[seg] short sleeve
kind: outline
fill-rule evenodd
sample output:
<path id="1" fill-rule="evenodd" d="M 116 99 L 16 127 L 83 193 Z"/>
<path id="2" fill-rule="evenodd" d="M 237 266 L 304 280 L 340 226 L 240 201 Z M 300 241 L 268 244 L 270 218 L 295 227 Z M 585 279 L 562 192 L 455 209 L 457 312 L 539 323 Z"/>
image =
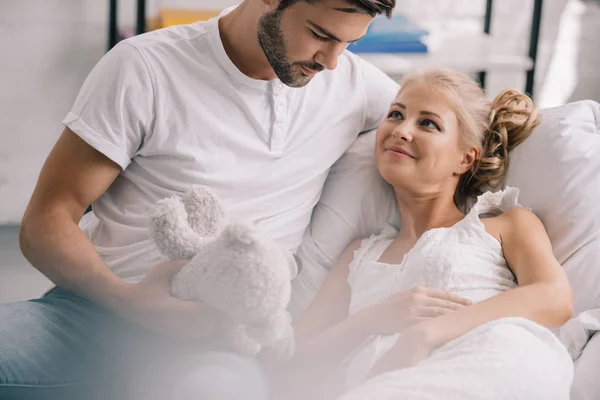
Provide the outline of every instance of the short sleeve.
<path id="1" fill-rule="evenodd" d="M 400 85 L 395 81 L 376 67 L 359 57 L 359 64 L 361 69 L 363 82 L 365 89 L 365 118 L 363 132 L 376 129 L 383 120 L 398 92 Z"/>
<path id="2" fill-rule="evenodd" d="M 150 134 L 154 119 L 154 95 L 150 72 L 138 49 L 127 42 L 121 42 L 107 53 L 97 64 L 90 73 L 83 84 L 71 110 L 63 121 L 64 125 L 70 129 L 90 145 L 116 163 L 124 170 Z"/>

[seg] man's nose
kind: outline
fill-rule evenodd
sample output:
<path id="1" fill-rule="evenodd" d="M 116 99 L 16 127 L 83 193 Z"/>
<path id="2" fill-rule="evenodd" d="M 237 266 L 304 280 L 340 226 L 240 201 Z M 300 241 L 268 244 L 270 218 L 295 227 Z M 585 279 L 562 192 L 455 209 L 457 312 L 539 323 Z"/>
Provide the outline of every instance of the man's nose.
<path id="1" fill-rule="evenodd" d="M 315 57 L 315 61 L 321 65 L 328 70 L 332 70 L 336 68 L 338 64 L 338 59 L 339 55 L 343 52 L 346 46 L 341 43 L 334 44 L 328 45 L 326 49 L 319 51 Z"/>

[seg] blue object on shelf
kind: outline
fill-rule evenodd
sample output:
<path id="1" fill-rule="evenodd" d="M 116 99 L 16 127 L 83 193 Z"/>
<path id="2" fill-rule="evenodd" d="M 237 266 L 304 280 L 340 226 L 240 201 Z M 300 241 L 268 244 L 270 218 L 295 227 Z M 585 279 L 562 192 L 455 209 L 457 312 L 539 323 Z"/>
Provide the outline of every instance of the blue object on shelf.
<path id="1" fill-rule="evenodd" d="M 379 16 L 375 17 L 368 30 L 364 38 L 354 44 L 349 46 L 348 50 L 357 53 L 424 53 L 428 50 L 426 44 L 422 43 L 422 38 L 430 33 L 416 24 L 412 19 L 405 15 L 400 14 L 388 18 L 385 16 Z"/>
<path id="2" fill-rule="evenodd" d="M 354 53 L 426 53 L 428 50 L 427 46 L 423 43 L 419 41 L 405 42 L 400 41 L 396 42 L 380 42 L 358 43 L 349 45 L 347 49 Z"/>
<path id="3" fill-rule="evenodd" d="M 375 38 L 388 38 L 393 37 L 400 40 L 418 40 L 430 33 L 421 27 L 411 18 L 403 14 L 398 14 L 388 18 L 383 15 L 376 16 L 369 27 L 367 33 L 366 37 Z"/>

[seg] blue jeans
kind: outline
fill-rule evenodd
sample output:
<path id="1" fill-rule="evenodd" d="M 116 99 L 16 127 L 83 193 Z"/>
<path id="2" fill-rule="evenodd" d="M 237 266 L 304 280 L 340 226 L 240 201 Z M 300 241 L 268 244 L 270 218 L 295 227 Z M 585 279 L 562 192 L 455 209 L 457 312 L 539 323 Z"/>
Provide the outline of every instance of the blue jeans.
<path id="1" fill-rule="evenodd" d="M 264 400 L 268 398 L 266 379 L 256 361 L 194 343 L 175 342 L 118 318 L 113 314 L 93 303 L 61 288 L 55 288 L 40 299 L 0 305 L 0 399 L 5 400 L 81 400 L 155 400 L 192 400 L 235 399 Z"/>

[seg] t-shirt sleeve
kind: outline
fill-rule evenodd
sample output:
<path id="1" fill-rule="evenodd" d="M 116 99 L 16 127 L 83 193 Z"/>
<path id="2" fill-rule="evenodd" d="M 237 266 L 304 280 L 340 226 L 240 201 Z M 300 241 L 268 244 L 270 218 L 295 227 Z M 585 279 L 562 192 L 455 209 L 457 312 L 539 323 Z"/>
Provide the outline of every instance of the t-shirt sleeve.
<path id="1" fill-rule="evenodd" d="M 154 96 L 151 76 L 147 66 L 138 49 L 126 42 L 121 42 L 107 53 L 97 64 L 90 73 L 82 86 L 71 110 L 62 123 L 94 148 L 119 165 L 123 170 L 130 164 L 131 160 L 151 133 L 154 117 Z"/>
<path id="2" fill-rule="evenodd" d="M 369 131 L 377 128 L 379 124 L 383 121 L 400 87 L 398 83 L 391 78 L 376 67 L 363 59 L 359 58 L 359 63 L 362 74 L 362 79 L 365 90 L 365 116 L 363 132 Z"/>

